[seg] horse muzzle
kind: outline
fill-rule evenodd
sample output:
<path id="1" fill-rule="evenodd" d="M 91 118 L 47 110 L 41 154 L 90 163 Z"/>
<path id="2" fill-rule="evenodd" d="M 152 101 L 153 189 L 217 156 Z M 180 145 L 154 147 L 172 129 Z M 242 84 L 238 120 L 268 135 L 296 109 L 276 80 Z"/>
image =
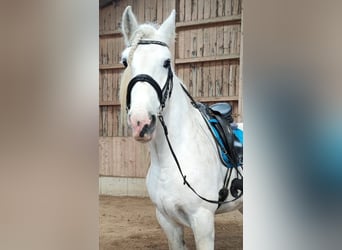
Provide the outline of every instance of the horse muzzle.
<path id="1" fill-rule="evenodd" d="M 130 117 L 130 123 L 132 128 L 133 138 L 138 141 L 144 143 L 149 141 L 153 138 L 156 126 L 156 116 L 154 115 L 150 115 L 148 119 L 134 119 L 134 117 Z"/>

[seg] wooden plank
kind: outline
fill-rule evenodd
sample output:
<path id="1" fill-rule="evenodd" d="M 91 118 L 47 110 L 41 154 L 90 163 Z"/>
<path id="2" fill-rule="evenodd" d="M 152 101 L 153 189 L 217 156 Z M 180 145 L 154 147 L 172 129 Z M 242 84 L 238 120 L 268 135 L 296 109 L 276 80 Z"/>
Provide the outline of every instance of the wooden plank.
<path id="1" fill-rule="evenodd" d="M 192 92 L 192 83 L 190 81 L 190 66 L 189 64 L 185 64 L 184 66 L 183 64 L 183 82 L 187 87 L 190 93 Z"/>
<path id="2" fill-rule="evenodd" d="M 204 4 L 204 0 L 198 0 L 197 3 L 197 20 L 202 20 L 204 17 L 204 8 L 205 8 Z"/>
<path id="3" fill-rule="evenodd" d="M 133 138 L 121 137 L 99 137 L 99 144 L 100 176 L 106 176 L 129 177 L 145 177 L 149 166 L 149 156 L 147 146 L 143 144 L 135 142 Z"/>
<path id="4" fill-rule="evenodd" d="M 224 96 L 220 97 L 216 96 L 212 96 L 208 97 L 201 97 L 195 98 L 195 100 L 201 102 L 205 103 L 216 102 L 221 102 L 236 101 L 238 100 L 238 96 Z"/>
<path id="5" fill-rule="evenodd" d="M 184 22 L 185 20 L 185 0 L 181 0 L 177 2 L 179 2 L 178 8 L 180 9 L 175 10 L 179 13 L 178 15 L 179 19 L 178 17 L 178 22 Z"/>
<path id="6" fill-rule="evenodd" d="M 180 59 L 179 58 L 183 59 L 184 57 L 184 35 L 185 31 L 180 31 L 178 34 L 176 42 L 176 58 Z"/>
<path id="7" fill-rule="evenodd" d="M 241 46 L 241 26 L 238 26 L 237 29 L 237 49 L 236 53 L 240 54 Z"/>
<path id="8" fill-rule="evenodd" d="M 237 101 L 238 101 L 239 97 L 237 96 L 213 96 L 209 97 L 199 97 L 195 98 L 196 101 L 206 103 L 224 102 Z"/>
<path id="9" fill-rule="evenodd" d="M 151 0 L 150 5 L 151 11 L 150 9 L 151 13 L 150 21 L 153 22 L 157 23 L 157 11 L 158 7 L 157 4 L 157 0 Z"/>
<path id="10" fill-rule="evenodd" d="M 238 96 L 239 94 L 239 83 L 240 85 L 239 77 L 240 65 L 238 64 L 236 64 L 235 73 L 235 95 Z"/>
<path id="11" fill-rule="evenodd" d="M 113 136 L 113 108 L 112 106 L 108 106 L 107 110 L 108 114 L 108 136 L 111 137 Z"/>
<path id="12" fill-rule="evenodd" d="M 243 31 L 243 23 L 241 23 L 240 31 L 239 35 L 240 39 L 239 42 L 240 48 L 239 46 L 239 51 L 241 58 L 241 59 L 239 62 L 239 80 L 238 97 L 239 95 L 238 107 L 237 114 L 238 112 L 237 122 L 242 122 L 243 120 L 243 71 L 243 59 L 242 61 L 243 55 L 243 38 L 244 40 Z M 242 14 L 243 16 L 243 13 Z"/>
<path id="13" fill-rule="evenodd" d="M 237 60 L 240 58 L 239 55 L 223 55 L 221 56 L 207 56 L 195 58 L 192 58 L 176 59 L 175 62 L 176 65 L 183 64 L 193 63 L 206 62 L 218 61 L 229 60 Z M 205 50 L 204 51 L 205 53 Z"/>
<path id="14" fill-rule="evenodd" d="M 102 136 L 107 136 L 107 106 L 103 106 L 101 110 L 102 110 L 102 127 L 103 129 Z"/>
<path id="15" fill-rule="evenodd" d="M 99 12 L 99 33 L 103 32 L 104 28 L 104 20 L 103 9 L 100 9 Z"/>
<path id="16" fill-rule="evenodd" d="M 223 88 L 222 77 L 223 79 L 222 73 L 223 69 L 222 68 L 222 62 L 217 62 L 216 60 L 215 65 L 215 96 L 223 96 Z"/>
<path id="17" fill-rule="evenodd" d="M 191 20 L 194 21 L 198 20 L 198 5 L 197 7 L 198 1 L 191 1 Z"/>
<path id="18" fill-rule="evenodd" d="M 190 94 L 194 97 L 196 97 L 197 80 L 197 76 L 196 67 L 194 64 L 190 64 L 189 71 L 189 90 Z"/>
<path id="19" fill-rule="evenodd" d="M 183 71 L 184 73 L 183 67 L 184 69 L 183 65 L 179 65 L 176 67 L 177 71 L 177 75 L 179 79 L 183 82 L 184 80 L 184 75 Z"/>
<path id="20" fill-rule="evenodd" d="M 204 92 L 203 90 L 204 86 L 203 71 L 203 65 L 201 62 L 200 64 L 196 64 L 197 68 L 196 90 L 196 92 L 195 96 L 199 97 L 203 97 Z"/>
<path id="21" fill-rule="evenodd" d="M 229 78 L 229 86 L 228 93 L 229 91 L 229 96 L 235 96 L 235 69 L 236 65 L 235 64 L 231 64 L 230 66 L 229 73 L 230 71 Z"/>
<path id="22" fill-rule="evenodd" d="M 203 90 L 203 95 L 204 97 L 208 97 L 209 95 L 209 85 L 210 73 L 209 75 L 210 71 L 209 70 L 210 66 L 209 62 L 204 62 L 203 65 L 203 77 L 202 75 L 203 81 L 203 87 L 202 92 Z"/>
<path id="23" fill-rule="evenodd" d="M 209 58 L 210 54 L 210 43 L 209 45 L 210 37 L 210 29 L 208 28 L 203 28 L 203 57 L 197 59 L 202 60 L 204 59 L 202 58 Z M 210 59 L 209 61 L 211 61 Z M 204 62 L 203 60 L 202 62 Z"/>
<path id="24" fill-rule="evenodd" d="M 216 18 L 217 16 L 217 0 L 211 0 L 210 3 L 210 18 Z"/>
<path id="25" fill-rule="evenodd" d="M 190 31 L 190 38 L 189 42 L 190 46 L 190 56 L 188 56 L 192 58 L 197 57 L 197 37 L 198 33 L 197 29 L 194 29 Z"/>
<path id="26" fill-rule="evenodd" d="M 197 37 L 197 56 L 199 57 L 203 57 L 204 47 L 204 32 L 202 28 L 200 28 L 199 30 L 198 28 Z"/>
<path id="27" fill-rule="evenodd" d="M 109 101 L 113 101 L 113 78 L 112 80 L 113 76 L 113 71 L 108 71 L 107 74 L 108 81 L 107 86 L 107 91 L 106 96 L 107 94 L 107 100 Z"/>
<path id="28" fill-rule="evenodd" d="M 210 20 L 207 20 L 208 19 L 210 18 L 210 9 L 209 5 L 210 7 L 210 2 L 212 1 L 208 0 L 204 0 L 204 19 L 206 19 L 206 22 L 207 21 L 210 22 Z M 205 22 L 205 21 L 201 21 L 204 22 Z M 199 20 L 198 22 L 200 22 Z"/>
<path id="29" fill-rule="evenodd" d="M 223 30 L 223 54 L 225 55 L 229 54 L 229 33 L 230 25 L 224 25 Z"/>
<path id="30" fill-rule="evenodd" d="M 190 52 L 190 32 L 184 32 L 184 58 L 190 58 L 191 53 Z"/>
<path id="31" fill-rule="evenodd" d="M 184 28 L 189 28 L 195 26 L 214 26 L 218 24 L 224 23 L 231 24 L 237 24 L 241 23 L 241 15 L 235 15 L 231 16 L 226 16 L 200 20 L 192 21 L 178 22 L 176 23 L 176 27 L 177 29 Z M 209 15 L 207 14 L 211 12 L 208 12 L 207 8 L 205 8 L 204 17 L 205 19 L 205 15 Z"/>
<path id="32" fill-rule="evenodd" d="M 99 174 L 102 175 L 108 175 L 108 171 L 107 171 L 110 160 L 108 158 L 110 150 L 109 149 L 108 140 L 109 142 L 108 138 L 102 137 L 100 137 L 99 140 Z"/>
<path id="33" fill-rule="evenodd" d="M 119 102 L 119 92 L 120 88 L 119 73 L 118 71 L 113 71 L 113 97 L 112 101 L 115 102 Z"/>
<path id="34" fill-rule="evenodd" d="M 209 62 L 209 75 L 208 92 L 208 96 L 210 97 L 214 97 L 215 95 L 215 62 Z"/>
<path id="35" fill-rule="evenodd" d="M 99 136 L 102 136 L 103 134 L 103 122 L 102 118 L 103 120 L 102 114 L 102 110 L 101 112 L 102 108 L 100 106 L 99 108 Z"/>
<path id="36" fill-rule="evenodd" d="M 168 18 L 171 13 L 172 10 L 175 9 L 175 2 L 173 1 L 165 1 L 163 7 L 164 5 L 163 12 L 163 21 Z"/>
<path id="37" fill-rule="evenodd" d="M 109 8 L 104 8 L 101 14 L 102 14 L 103 20 L 103 30 L 106 31 L 108 30 L 107 25 L 108 21 L 107 18 L 107 14 L 109 10 Z"/>
<path id="38" fill-rule="evenodd" d="M 99 74 L 99 102 L 102 102 L 103 100 L 102 96 L 103 90 L 103 74 Z"/>
<path id="39" fill-rule="evenodd" d="M 135 163 L 136 163 L 135 166 L 136 167 L 135 172 L 135 176 L 138 177 L 146 177 L 147 173 L 150 163 L 150 158 L 148 148 L 146 144 L 142 144 L 140 143 L 136 145 L 135 146 L 135 158 L 136 156 Z"/>
<path id="40" fill-rule="evenodd" d="M 186 0 L 185 3 L 185 22 L 191 21 L 191 11 L 192 1 L 188 0 Z"/>
<path id="41" fill-rule="evenodd" d="M 119 64 L 103 64 L 99 65 L 99 69 L 102 70 L 118 69 L 124 69 L 124 67 L 121 63 Z"/>
<path id="42" fill-rule="evenodd" d="M 232 14 L 232 0 L 225 0 L 225 16 L 231 16 Z"/>
<path id="43" fill-rule="evenodd" d="M 209 44 L 210 50 L 209 55 L 212 56 L 216 56 L 217 54 L 217 47 L 216 32 L 217 34 L 216 29 L 216 27 L 211 27 L 210 30 Z"/>
<path id="44" fill-rule="evenodd" d="M 204 77 L 203 86 L 203 94 L 204 95 L 195 97 L 195 99 L 201 101 L 205 102 L 209 102 L 212 100 L 216 101 L 219 100 L 223 100 L 221 101 L 228 100 L 238 100 L 238 96 L 233 96 L 235 95 L 229 96 L 217 96 L 219 97 L 212 96 L 208 97 L 208 91 L 205 92 L 205 87 L 208 87 L 208 84 L 205 84 L 209 82 L 208 77 L 205 76 L 205 73 L 203 73 Z M 111 106 L 119 108 L 120 104 L 118 103 L 108 102 L 104 102 L 99 105 L 100 106 L 102 107 Z M 186 79 L 187 82 L 186 83 L 184 79 L 183 81 L 181 77 L 179 77 L 186 86 L 188 86 L 189 78 Z M 206 68 L 207 67 L 203 66 L 203 72 L 205 72 Z"/>
<path id="45" fill-rule="evenodd" d="M 115 101 L 101 101 L 99 102 L 99 106 L 120 106 L 120 102 L 117 100 Z"/>
<path id="46" fill-rule="evenodd" d="M 134 10 L 137 18 L 137 20 L 140 24 L 141 23 L 145 22 L 145 1 L 143 0 L 139 0 L 138 3 L 137 9 Z"/>
<path id="47" fill-rule="evenodd" d="M 99 32 L 99 37 L 101 38 L 116 37 L 121 37 L 122 35 L 121 31 L 120 30 L 116 30 L 112 31 L 114 30 L 105 31 L 103 30 Z"/>
<path id="48" fill-rule="evenodd" d="M 229 94 L 228 90 L 229 82 L 229 61 L 223 61 L 223 65 L 222 80 L 223 89 L 222 94 L 224 96 L 228 96 Z"/>
<path id="49" fill-rule="evenodd" d="M 108 75 L 107 77 L 108 73 L 106 72 L 104 73 L 103 74 L 102 89 L 102 100 L 104 101 L 108 101 L 107 97 L 108 85 Z"/>
<path id="50" fill-rule="evenodd" d="M 232 27 L 231 42 L 232 42 L 231 45 L 231 53 L 235 54 L 236 52 L 236 27 L 234 26 Z"/>
<path id="51" fill-rule="evenodd" d="M 216 27 L 216 35 L 217 51 L 217 55 L 223 55 L 224 53 L 224 26 L 221 25 Z"/>
<path id="52" fill-rule="evenodd" d="M 223 7 L 224 9 L 223 3 L 224 5 L 223 1 L 225 0 L 217 0 L 217 16 L 219 17 L 224 16 L 224 11 Z"/>
<path id="53" fill-rule="evenodd" d="M 157 18 L 156 22 L 159 24 L 161 24 L 163 21 L 163 7 L 164 9 L 163 5 L 165 1 L 163 0 L 158 1 L 156 2 L 157 6 L 156 7 L 157 13 L 156 18 Z"/>

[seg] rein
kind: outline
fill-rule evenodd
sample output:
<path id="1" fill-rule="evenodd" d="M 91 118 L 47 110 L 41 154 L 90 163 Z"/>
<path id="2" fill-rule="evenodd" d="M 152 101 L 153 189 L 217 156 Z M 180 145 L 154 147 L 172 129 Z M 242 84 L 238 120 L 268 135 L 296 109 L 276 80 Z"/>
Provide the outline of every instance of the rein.
<path id="1" fill-rule="evenodd" d="M 187 180 L 185 175 L 184 175 L 176 155 L 170 142 L 168 135 L 168 130 L 161 112 L 165 106 L 166 99 L 171 96 L 172 89 L 173 85 L 173 74 L 170 63 L 170 60 L 168 60 L 166 66 L 164 63 L 164 67 L 168 69 L 168 75 L 163 89 L 161 89 L 159 85 L 151 76 L 144 74 L 140 74 L 131 79 L 128 85 L 127 89 L 126 104 L 126 108 L 127 112 L 129 111 L 131 102 L 131 92 L 133 88 L 137 82 L 147 82 L 153 87 L 157 94 L 161 106 L 161 110 L 158 115 L 158 118 L 163 128 L 165 137 L 167 141 L 170 151 L 174 159 L 180 174 L 181 174 L 183 181 L 183 185 L 185 185 L 195 194 L 201 199 L 207 202 L 216 204 L 220 205 L 232 202 L 238 199 L 242 196 L 242 192 L 233 199 L 228 201 L 212 200 L 206 198 L 197 193 Z M 137 43 L 140 45 L 147 45 L 154 44 L 168 47 L 167 44 L 160 41 L 148 40 L 141 40 Z M 196 102 L 190 94 L 182 84 L 181 85 L 183 90 L 190 100 L 192 105 L 197 109 L 199 108 Z"/>

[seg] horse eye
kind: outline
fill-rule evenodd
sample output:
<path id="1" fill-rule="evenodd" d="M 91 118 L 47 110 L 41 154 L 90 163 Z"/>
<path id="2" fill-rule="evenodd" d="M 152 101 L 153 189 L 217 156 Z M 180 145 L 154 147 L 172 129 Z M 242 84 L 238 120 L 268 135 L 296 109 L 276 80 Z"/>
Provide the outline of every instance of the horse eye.
<path id="1" fill-rule="evenodd" d="M 170 65 L 170 59 L 166 59 L 168 60 L 165 60 L 163 66 L 164 68 L 168 68 Z"/>
<path id="2" fill-rule="evenodd" d="M 124 66 L 126 69 L 128 65 L 127 63 L 127 59 L 125 58 L 123 58 L 121 62 Z"/>

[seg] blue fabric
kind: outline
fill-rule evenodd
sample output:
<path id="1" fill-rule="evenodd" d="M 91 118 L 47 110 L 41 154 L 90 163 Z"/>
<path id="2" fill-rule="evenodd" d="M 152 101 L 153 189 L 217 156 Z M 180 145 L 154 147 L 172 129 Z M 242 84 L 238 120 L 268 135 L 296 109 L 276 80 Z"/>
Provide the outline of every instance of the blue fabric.
<path id="1" fill-rule="evenodd" d="M 237 128 L 233 129 L 233 132 L 242 144 L 243 144 L 243 131 L 241 129 Z"/>
<path id="2" fill-rule="evenodd" d="M 227 168 L 231 168 L 232 166 L 227 156 L 223 151 L 224 148 L 225 150 L 224 144 L 221 137 L 220 136 L 218 132 L 214 126 L 210 126 L 211 129 L 218 142 L 220 146 L 220 151 L 219 149 L 222 158 Z M 211 119 L 210 118 L 209 123 L 217 123 L 219 122 L 215 119 Z"/>

